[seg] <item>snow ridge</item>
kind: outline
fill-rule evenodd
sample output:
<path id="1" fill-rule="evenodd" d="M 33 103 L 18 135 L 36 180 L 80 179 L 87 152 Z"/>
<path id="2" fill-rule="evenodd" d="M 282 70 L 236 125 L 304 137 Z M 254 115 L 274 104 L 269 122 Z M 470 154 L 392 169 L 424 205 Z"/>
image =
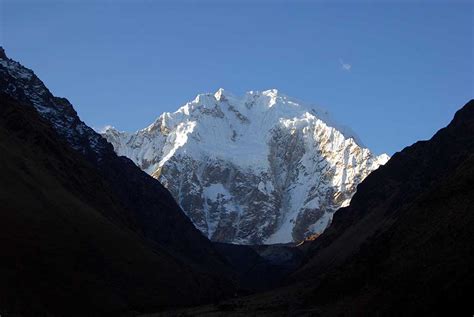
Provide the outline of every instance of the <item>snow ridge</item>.
<path id="1" fill-rule="evenodd" d="M 109 126 L 102 135 L 112 144 L 119 155 L 127 156 L 146 172 L 158 179 L 167 187 L 192 221 L 209 239 L 237 243 L 280 243 L 300 240 L 313 233 L 321 233 L 330 223 L 335 210 L 348 204 L 359 183 L 370 173 L 389 159 L 387 155 L 376 156 L 363 146 L 356 134 L 348 128 L 337 124 L 324 109 L 298 101 L 273 89 L 260 92 L 251 90 L 242 97 L 237 97 L 220 88 L 216 93 L 201 94 L 172 113 L 163 113 L 149 126 L 134 133 L 121 132 Z"/>

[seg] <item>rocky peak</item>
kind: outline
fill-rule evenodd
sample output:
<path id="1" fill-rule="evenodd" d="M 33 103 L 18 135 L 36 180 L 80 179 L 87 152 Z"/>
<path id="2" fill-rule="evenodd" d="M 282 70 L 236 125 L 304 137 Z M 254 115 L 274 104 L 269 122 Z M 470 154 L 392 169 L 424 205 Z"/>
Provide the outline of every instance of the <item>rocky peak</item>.
<path id="1" fill-rule="evenodd" d="M 225 95 L 224 92 L 225 92 L 223 88 L 219 88 L 215 93 L 214 96 L 217 101 L 223 101 L 227 100 Z"/>
<path id="2" fill-rule="evenodd" d="M 4 60 L 8 59 L 8 58 L 3 47 L 0 46 L 0 59 L 4 59 Z"/>
<path id="3" fill-rule="evenodd" d="M 351 130 L 334 122 L 326 111 L 315 106 L 302 103 L 273 89 L 261 92 L 252 91 L 239 98 L 220 88 L 215 94 L 202 94 L 173 113 L 163 113 L 152 126 L 134 133 L 120 134 L 104 132 L 104 137 L 113 144 L 117 153 L 128 157 L 149 174 L 159 179 L 169 190 L 196 226 L 209 238 L 217 241 L 239 243 L 275 243 L 297 241 L 315 233 L 320 233 L 328 226 L 335 210 L 348 204 L 359 182 L 389 158 L 385 154 L 378 157 L 362 146 Z M 161 129 L 155 127 L 158 121 Z"/>

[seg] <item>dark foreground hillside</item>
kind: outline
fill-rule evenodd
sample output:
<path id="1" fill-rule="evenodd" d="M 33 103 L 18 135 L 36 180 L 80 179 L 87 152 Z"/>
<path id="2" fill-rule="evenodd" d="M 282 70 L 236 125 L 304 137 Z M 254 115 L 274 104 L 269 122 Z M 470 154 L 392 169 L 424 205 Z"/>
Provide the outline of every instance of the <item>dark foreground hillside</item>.
<path id="1" fill-rule="evenodd" d="M 147 311 L 168 307 L 195 304 L 219 296 L 219 285 L 212 277 L 198 273 L 157 246 L 150 248 L 140 235 L 125 226 L 111 220 L 110 214 L 125 214 L 115 195 L 95 172 L 94 168 L 62 142 L 33 109 L 23 106 L 3 94 L 0 109 L 0 202 L 1 210 L 0 233 L 0 249 L 2 253 L 0 264 L 0 312 L 4 317 L 14 313 L 29 315 L 101 315 L 109 313 L 119 314 L 128 311 Z"/>
<path id="2" fill-rule="evenodd" d="M 234 274 L 227 262 L 212 245 L 190 222 L 165 188 L 157 181 L 143 172 L 129 160 L 115 154 L 111 145 L 80 120 L 72 106 L 66 99 L 53 96 L 36 75 L 16 61 L 8 58 L 0 47 L 0 248 L 2 256 L 0 263 L 0 315 L 57 316 L 79 315 L 84 316 L 153 311 L 215 301 L 235 293 Z"/>
<path id="3" fill-rule="evenodd" d="M 469 101 L 455 116 L 449 125 L 435 134 L 431 140 L 418 142 L 393 156 L 387 164 L 371 174 L 360 185 L 349 207 L 338 210 L 331 227 L 307 247 L 305 264 L 287 280 L 287 286 L 269 292 L 179 312 L 191 315 L 244 315 L 273 316 L 300 315 L 315 316 L 374 315 L 378 316 L 395 315 L 423 316 L 430 315 L 473 315 L 474 305 L 471 294 L 474 285 L 474 101 Z"/>
<path id="4" fill-rule="evenodd" d="M 294 281 L 308 276 L 324 278 L 309 300 L 313 305 L 328 306 L 330 312 L 351 310 L 363 314 L 369 312 L 381 314 L 437 314 L 463 310 L 472 315 L 474 308 L 470 291 L 474 286 L 474 156 L 474 101 L 469 101 L 455 116 L 449 125 L 436 133 L 431 140 L 418 142 L 393 156 L 387 165 L 370 175 L 360 187 L 350 206 L 339 211 L 329 231 L 312 245 L 308 257 L 308 263 L 294 275 Z"/>
<path id="5" fill-rule="evenodd" d="M 159 182 L 142 171 L 131 160 L 116 155 L 111 145 L 91 128 L 81 121 L 72 105 L 67 99 L 54 96 L 34 72 L 8 57 L 0 46 L 0 92 L 19 102 L 18 105 L 33 108 L 50 128 L 56 133 L 55 138 L 64 142 L 71 149 L 78 153 L 83 161 L 94 167 L 97 175 L 114 195 L 117 202 L 121 207 L 121 212 L 112 212 L 104 208 L 108 218 L 120 223 L 132 230 L 139 232 L 152 244 L 165 249 L 175 257 L 192 265 L 199 270 L 214 272 L 227 271 L 222 258 L 213 247 L 210 241 L 199 232 L 179 207 L 170 194 Z M 81 189 L 89 192 L 82 197 L 89 199 L 95 198 L 94 203 L 100 205 L 102 201 L 102 196 L 89 190 L 86 185 Z M 76 172 L 72 169 L 63 171 L 63 175 L 71 176 Z"/>

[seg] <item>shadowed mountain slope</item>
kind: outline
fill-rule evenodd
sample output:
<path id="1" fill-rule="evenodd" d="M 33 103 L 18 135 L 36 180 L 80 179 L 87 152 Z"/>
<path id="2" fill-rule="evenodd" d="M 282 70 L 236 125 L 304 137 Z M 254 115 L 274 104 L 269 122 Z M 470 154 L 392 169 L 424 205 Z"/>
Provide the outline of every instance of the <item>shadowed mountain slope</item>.
<path id="1" fill-rule="evenodd" d="M 132 310 L 145 311 L 209 302 L 234 292 L 233 274 L 226 261 L 193 225 L 161 184 L 138 168 L 127 158 L 117 156 L 110 144 L 80 120 L 72 106 L 66 99 L 54 97 L 33 72 L 0 53 L 0 218 L 0 245 L 3 256 L 0 265 L 0 314 L 102 315 L 110 313 L 114 315 Z"/>
<path id="2" fill-rule="evenodd" d="M 0 190 L 1 217 L 0 226 L 0 248 L 2 252 L 2 260 L 0 264 L 0 300 L 1 314 L 18 313 L 29 315 L 41 313 L 64 315 L 100 315 L 134 310 L 141 311 L 154 310 L 172 306 L 195 304 L 221 296 L 225 287 L 230 287 L 212 276 L 198 273 L 157 245 L 151 247 L 138 232 L 128 228 L 130 221 L 117 196 L 98 174 L 95 168 L 58 138 L 56 134 L 32 108 L 21 106 L 7 96 L 2 94 L 0 112 L 0 161 L 1 165 Z"/>
<path id="3" fill-rule="evenodd" d="M 67 99 L 55 97 L 33 71 L 10 59 L 4 53 L 0 58 L 0 91 L 27 106 L 34 108 L 39 114 L 68 145 L 96 168 L 97 172 L 115 194 L 121 206 L 125 211 L 125 215 L 115 215 L 122 220 L 131 229 L 138 231 L 147 238 L 149 242 L 157 244 L 175 256 L 202 269 L 211 267 L 215 270 L 222 270 L 223 261 L 209 242 L 194 226 L 178 206 L 168 191 L 157 181 L 140 170 L 129 159 L 116 156 L 112 146 L 97 133 L 81 121 L 73 107 Z M 74 169 L 64 172 L 74 173 Z"/>

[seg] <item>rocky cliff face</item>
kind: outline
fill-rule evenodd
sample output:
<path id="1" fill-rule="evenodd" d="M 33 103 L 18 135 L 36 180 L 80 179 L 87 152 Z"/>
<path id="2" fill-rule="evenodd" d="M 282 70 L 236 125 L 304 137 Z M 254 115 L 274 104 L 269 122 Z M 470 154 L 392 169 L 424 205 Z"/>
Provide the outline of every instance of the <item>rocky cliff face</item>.
<path id="1" fill-rule="evenodd" d="M 209 238 L 216 241 L 250 244 L 290 242 L 300 240 L 308 235 L 322 232 L 331 221 L 334 211 L 341 207 L 347 206 L 359 183 L 370 173 L 388 160 L 388 155 L 375 156 L 365 148 L 350 129 L 335 124 L 326 111 L 280 94 L 276 89 L 260 92 L 249 92 L 239 99 L 221 89 L 214 94 L 202 94 L 173 113 L 164 113 L 150 126 L 135 133 L 120 132 L 109 126 L 102 135 L 112 144 L 118 154 L 129 157 L 141 168 L 164 184 L 196 226 Z"/>

